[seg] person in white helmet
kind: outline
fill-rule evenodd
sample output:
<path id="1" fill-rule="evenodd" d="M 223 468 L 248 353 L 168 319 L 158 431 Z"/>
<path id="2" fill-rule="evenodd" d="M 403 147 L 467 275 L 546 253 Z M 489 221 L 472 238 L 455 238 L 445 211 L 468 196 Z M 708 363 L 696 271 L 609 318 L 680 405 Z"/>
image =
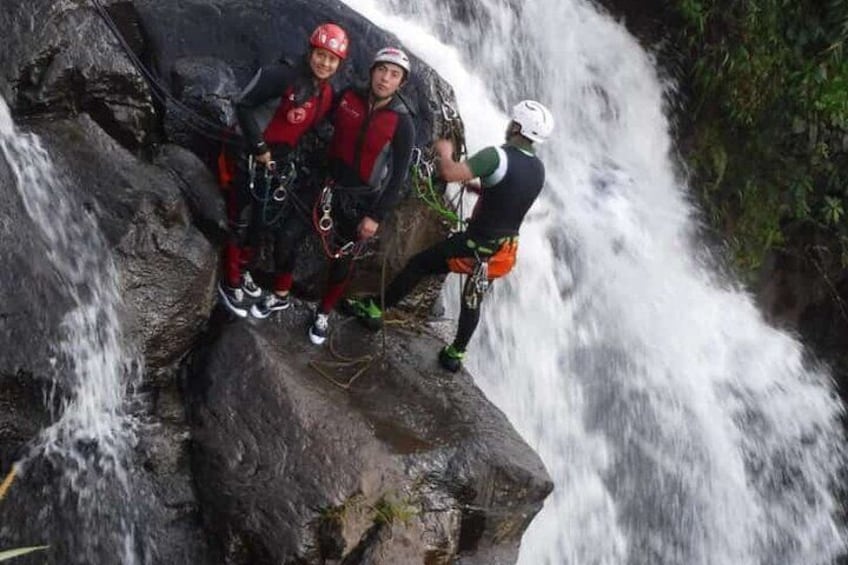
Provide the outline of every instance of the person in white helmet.
<path id="1" fill-rule="evenodd" d="M 517 251 L 519 229 L 527 212 L 540 193 L 545 181 L 545 167 L 535 153 L 535 145 L 544 142 L 552 133 L 554 126 L 553 116 L 545 106 L 533 100 L 524 100 L 515 105 L 506 132 L 506 144 L 487 147 L 463 162 L 454 162 L 452 141 L 444 139 L 435 142 L 439 174 L 446 182 L 466 182 L 478 178 L 481 183 L 468 185 L 480 195 L 466 229 L 415 255 L 386 288 L 383 303 L 386 308 L 395 306 L 427 275 L 444 274 L 451 271 L 470 274 L 465 286 L 457 332 L 453 343 L 440 350 L 438 359 L 441 366 L 454 373 L 460 369 L 465 351 L 479 321 L 481 302 L 486 289 L 492 280 L 508 273 L 514 265 Z M 373 331 L 382 325 L 382 313 L 377 296 L 356 299 L 346 299 L 344 309 Z"/>
<path id="2" fill-rule="evenodd" d="M 330 261 L 330 269 L 327 286 L 316 310 L 309 332 L 311 342 L 319 346 L 326 340 L 329 328 L 329 314 L 343 295 L 352 276 L 355 256 L 364 248 L 364 243 L 375 235 L 380 225 L 399 200 L 403 183 L 409 169 L 415 137 L 415 129 L 409 109 L 397 93 L 407 81 L 411 70 L 410 60 L 402 50 L 394 47 L 387 47 L 378 51 L 372 61 L 367 89 L 347 88 L 340 93 L 333 112 L 334 133 L 328 150 L 330 184 L 322 196 L 324 203 L 326 194 L 332 194 L 326 206 L 331 212 L 320 217 L 317 207 L 314 223 Z M 325 231 L 323 225 L 333 225 Z"/>

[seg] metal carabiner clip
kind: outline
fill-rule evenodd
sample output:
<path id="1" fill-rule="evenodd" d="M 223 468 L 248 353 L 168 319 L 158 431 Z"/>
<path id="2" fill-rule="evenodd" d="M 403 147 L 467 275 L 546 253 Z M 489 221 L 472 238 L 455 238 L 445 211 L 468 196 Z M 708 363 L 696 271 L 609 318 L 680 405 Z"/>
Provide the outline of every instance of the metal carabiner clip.
<path id="1" fill-rule="evenodd" d="M 449 103 L 446 102 L 442 104 L 442 112 L 443 118 L 447 121 L 456 121 L 459 117 L 457 110 L 452 107 Z"/>
<path id="2" fill-rule="evenodd" d="M 341 256 L 345 255 L 351 252 L 351 251 L 355 245 L 354 241 L 349 241 L 341 247 L 338 252 L 338 255 Z"/>

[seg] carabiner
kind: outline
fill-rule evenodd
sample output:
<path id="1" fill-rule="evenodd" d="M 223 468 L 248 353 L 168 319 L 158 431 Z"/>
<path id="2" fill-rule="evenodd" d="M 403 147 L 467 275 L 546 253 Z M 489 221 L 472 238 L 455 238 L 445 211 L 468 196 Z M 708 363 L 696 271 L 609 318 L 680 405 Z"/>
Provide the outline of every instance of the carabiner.
<path id="1" fill-rule="evenodd" d="M 443 118 L 447 121 L 456 121 L 459 117 L 457 110 L 452 107 L 449 103 L 446 102 L 442 104 L 442 112 Z"/>
<path id="2" fill-rule="evenodd" d="M 355 245 L 355 242 L 351 241 L 349 241 L 341 247 L 340 248 L 337 255 L 342 256 L 348 254 L 352 250 Z"/>

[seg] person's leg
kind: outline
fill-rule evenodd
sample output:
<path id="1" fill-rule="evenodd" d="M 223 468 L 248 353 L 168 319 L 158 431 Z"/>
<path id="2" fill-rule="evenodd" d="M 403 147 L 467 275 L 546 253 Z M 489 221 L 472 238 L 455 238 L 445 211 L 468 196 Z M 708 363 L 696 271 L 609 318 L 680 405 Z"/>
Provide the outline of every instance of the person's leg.
<path id="1" fill-rule="evenodd" d="M 244 264 L 247 257 L 246 245 L 249 238 L 250 220 L 252 213 L 251 197 L 246 184 L 239 176 L 236 183 L 232 187 L 228 196 L 227 208 L 230 233 L 223 251 L 223 279 L 218 286 L 218 293 L 223 305 L 235 315 L 241 317 L 246 317 L 248 313 L 250 298 L 261 295 L 261 290 L 251 281 L 244 281 L 245 268 Z"/>
<path id="2" fill-rule="evenodd" d="M 455 337 L 451 345 L 444 347 L 439 353 L 438 359 L 441 366 L 446 369 L 452 372 L 457 372 L 462 366 L 462 360 L 468 345 L 479 323 L 483 295 L 478 295 L 473 305 L 467 303 L 465 299 L 461 299 L 461 307 L 457 330 Z"/>
<path id="3" fill-rule="evenodd" d="M 309 337 L 313 344 L 319 345 L 324 342 L 329 332 L 329 314 L 336 306 L 343 295 L 353 275 L 354 269 L 354 257 L 348 254 L 330 260 L 329 273 L 326 289 L 316 310 L 312 325 L 309 332 Z M 339 214 L 336 221 L 336 243 L 342 245 L 355 239 L 358 222 L 357 218 L 347 219 Z"/>
<path id="4" fill-rule="evenodd" d="M 228 195 L 227 209 L 230 233 L 224 251 L 224 278 L 228 286 L 234 288 L 240 286 L 243 264 L 247 258 L 245 249 L 250 238 L 250 221 L 252 214 L 251 197 L 246 186 L 241 182 L 234 185 Z"/>
<path id="5" fill-rule="evenodd" d="M 464 257 L 473 256 L 473 251 L 467 246 L 465 234 L 460 233 L 434 245 L 412 257 L 404 268 L 392 280 L 385 290 L 383 302 L 386 308 L 394 307 L 410 293 L 425 276 L 440 274 L 445 274 L 449 272 L 448 260 L 455 257 Z"/>

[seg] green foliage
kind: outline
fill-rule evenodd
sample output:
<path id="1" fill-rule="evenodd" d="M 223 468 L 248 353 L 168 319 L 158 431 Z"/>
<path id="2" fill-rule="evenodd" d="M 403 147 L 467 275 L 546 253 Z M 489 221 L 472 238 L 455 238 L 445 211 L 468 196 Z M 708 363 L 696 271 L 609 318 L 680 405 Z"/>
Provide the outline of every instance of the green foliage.
<path id="1" fill-rule="evenodd" d="M 848 234 L 845 215 L 848 196 L 848 69 L 845 48 L 848 37 L 848 0 L 817 0 L 803 3 L 792 0 L 676 0 L 674 7 L 682 22 L 677 43 L 684 46 L 692 69 L 687 81 L 693 99 L 694 165 L 700 179 L 710 220 L 729 236 L 737 260 L 745 269 L 755 269 L 769 249 L 783 244 L 787 231 L 800 223 L 811 224 L 844 252 Z"/>
<path id="2" fill-rule="evenodd" d="M 48 548 L 48 546 L 36 546 L 38 547 L 33 547 L 14 549 L 12 550 L 0 551 L 0 562 L 6 561 L 8 560 L 35 552 L 44 550 Z"/>
<path id="3" fill-rule="evenodd" d="M 398 500 L 389 496 L 384 496 L 373 507 L 375 524 L 384 525 L 390 525 L 397 521 L 406 524 L 418 514 L 418 509 L 407 500 Z"/>

